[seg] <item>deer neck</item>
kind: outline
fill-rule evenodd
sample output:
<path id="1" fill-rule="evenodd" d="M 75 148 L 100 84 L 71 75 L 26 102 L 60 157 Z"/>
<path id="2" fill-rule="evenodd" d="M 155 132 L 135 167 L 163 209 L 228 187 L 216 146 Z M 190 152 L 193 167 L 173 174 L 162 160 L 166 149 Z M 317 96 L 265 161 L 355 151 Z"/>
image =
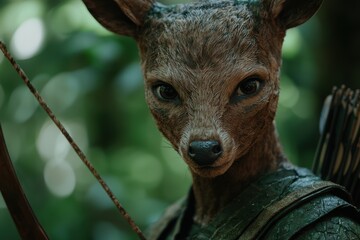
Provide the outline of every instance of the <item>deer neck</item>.
<path id="1" fill-rule="evenodd" d="M 275 127 L 272 123 L 266 134 L 263 135 L 249 150 L 244 156 L 239 157 L 225 174 L 214 178 L 204 178 L 192 172 L 193 182 L 193 188 L 195 200 L 195 212 L 194 221 L 201 225 L 205 225 L 235 197 L 240 194 L 243 189 L 251 182 L 255 180 L 261 175 L 275 171 L 283 164 L 287 163 L 280 146 Z"/>

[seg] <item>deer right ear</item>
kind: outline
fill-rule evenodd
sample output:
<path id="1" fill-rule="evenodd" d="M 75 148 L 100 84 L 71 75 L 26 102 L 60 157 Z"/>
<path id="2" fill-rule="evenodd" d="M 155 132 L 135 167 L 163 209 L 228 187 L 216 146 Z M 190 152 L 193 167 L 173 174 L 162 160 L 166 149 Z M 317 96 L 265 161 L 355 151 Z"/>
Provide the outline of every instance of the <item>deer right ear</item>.
<path id="1" fill-rule="evenodd" d="M 137 36 L 139 29 L 143 24 L 145 18 L 147 14 L 154 4 L 154 0 L 83 0 L 88 10 L 99 23 L 109 30 L 117 34 L 135 37 Z"/>
<path id="2" fill-rule="evenodd" d="M 270 2 L 271 13 L 273 17 L 274 17 L 287 29 L 297 26 L 305 22 L 314 15 L 319 8 L 323 0 L 269 0 L 271 1 L 265 0 L 265 2 Z"/>

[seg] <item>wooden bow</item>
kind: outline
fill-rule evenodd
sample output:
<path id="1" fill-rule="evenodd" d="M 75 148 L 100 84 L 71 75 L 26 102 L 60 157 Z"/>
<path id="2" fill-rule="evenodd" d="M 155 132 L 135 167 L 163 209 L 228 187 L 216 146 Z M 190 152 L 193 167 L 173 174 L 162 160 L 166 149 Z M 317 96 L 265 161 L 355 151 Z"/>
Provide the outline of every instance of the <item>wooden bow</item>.
<path id="1" fill-rule="evenodd" d="M 2 194 L 9 211 L 17 227 L 19 233 L 22 239 L 30 239 L 47 240 L 48 238 L 44 230 L 38 221 L 30 206 L 28 201 L 17 177 L 10 158 L 6 145 L 1 126 L 0 127 L 0 190 Z"/>

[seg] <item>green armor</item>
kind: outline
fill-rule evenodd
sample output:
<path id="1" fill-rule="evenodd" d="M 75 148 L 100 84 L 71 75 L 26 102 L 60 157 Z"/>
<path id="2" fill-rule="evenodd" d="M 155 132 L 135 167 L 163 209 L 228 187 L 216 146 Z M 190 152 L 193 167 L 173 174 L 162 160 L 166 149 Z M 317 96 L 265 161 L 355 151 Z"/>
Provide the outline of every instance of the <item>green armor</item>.
<path id="1" fill-rule="evenodd" d="M 343 187 L 327 181 L 323 181 L 308 170 L 299 168 L 282 169 L 261 178 L 247 187 L 207 225 L 202 227 L 197 225 L 193 222 L 194 208 L 194 198 L 191 190 L 186 198 L 169 208 L 163 217 L 151 230 L 149 235 L 150 239 L 165 239 L 213 240 L 262 239 L 280 240 L 291 239 L 360 239 L 360 213 L 351 203 L 350 197 Z"/>

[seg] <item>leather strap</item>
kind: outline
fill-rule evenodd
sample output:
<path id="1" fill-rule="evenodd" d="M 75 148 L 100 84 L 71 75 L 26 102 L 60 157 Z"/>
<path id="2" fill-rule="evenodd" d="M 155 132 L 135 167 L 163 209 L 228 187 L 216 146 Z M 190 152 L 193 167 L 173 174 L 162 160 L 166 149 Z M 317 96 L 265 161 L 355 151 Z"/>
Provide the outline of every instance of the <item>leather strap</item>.
<path id="1" fill-rule="evenodd" d="M 260 235 L 266 231 L 275 222 L 294 209 L 299 207 L 301 203 L 317 196 L 334 190 L 344 191 L 342 187 L 333 183 L 326 181 L 322 181 L 320 182 L 316 182 L 312 185 L 299 189 L 289 194 L 280 200 L 272 204 L 261 212 L 253 222 L 249 226 L 243 234 L 241 234 L 241 239 L 258 239 Z M 343 200 L 339 199 L 342 205 L 343 204 L 347 203 Z M 340 205 L 333 203 L 334 208 Z M 321 216 L 317 215 L 316 217 L 318 218 Z M 329 201 L 329 207 L 331 204 Z M 325 214 L 325 212 L 322 213 Z"/>
<path id="2" fill-rule="evenodd" d="M 297 235 L 305 232 L 306 231 L 315 232 L 320 231 L 315 227 L 319 222 L 326 221 L 330 225 L 332 221 L 328 221 L 333 217 L 341 217 L 342 221 L 346 221 L 351 214 L 355 214 L 357 212 L 355 208 L 347 202 L 340 198 L 330 194 L 321 196 L 313 199 L 303 205 L 299 206 L 288 213 L 276 222 L 269 221 L 268 226 L 264 226 L 263 230 L 269 230 L 266 232 L 260 232 L 254 239 L 278 240 L 293 239 L 297 239 Z M 339 239 L 346 239 L 339 236 Z M 342 227 L 346 228 L 346 224 Z M 241 239 L 245 239 L 245 237 L 241 237 Z"/>

